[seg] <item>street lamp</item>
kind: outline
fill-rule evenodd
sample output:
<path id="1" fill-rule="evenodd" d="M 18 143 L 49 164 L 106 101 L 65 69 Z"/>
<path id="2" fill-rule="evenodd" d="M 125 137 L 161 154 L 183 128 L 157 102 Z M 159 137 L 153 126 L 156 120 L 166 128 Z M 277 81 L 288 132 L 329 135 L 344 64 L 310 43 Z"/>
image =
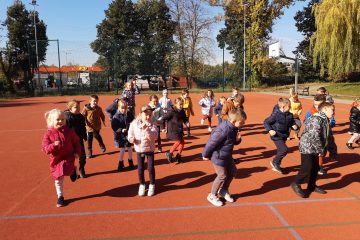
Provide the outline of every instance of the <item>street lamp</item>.
<path id="1" fill-rule="evenodd" d="M 246 7 L 248 4 L 249 3 L 244 3 L 243 5 L 244 9 L 243 24 L 244 25 L 243 28 L 243 90 L 247 89 L 246 88 L 246 17 Z"/>
<path id="2" fill-rule="evenodd" d="M 35 38 L 36 57 L 36 66 L 38 70 L 38 83 L 36 84 L 40 84 L 40 80 L 39 63 L 38 51 L 37 36 L 37 31 L 35 15 L 35 6 L 38 6 L 36 0 L 32 0 L 31 5 L 33 5 L 34 8 L 33 13 L 34 28 Z"/>

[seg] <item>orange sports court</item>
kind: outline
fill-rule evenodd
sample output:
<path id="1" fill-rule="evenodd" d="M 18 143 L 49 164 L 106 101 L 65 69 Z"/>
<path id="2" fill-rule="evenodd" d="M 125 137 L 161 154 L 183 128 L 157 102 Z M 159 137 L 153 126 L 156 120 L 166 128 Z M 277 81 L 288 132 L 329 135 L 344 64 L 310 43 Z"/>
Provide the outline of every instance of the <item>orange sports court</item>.
<path id="1" fill-rule="evenodd" d="M 328 173 L 318 178 L 317 184 L 325 189 L 328 193 L 324 195 L 312 193 L 309 198 L 301 199 L 291 190 L 290 185 L 299 169 L 300 159 L 297 140 L 288 141 L 289 153 L 282 162 L 286 174 L 282 175 L 271 170 L 269 163 L 275 155 L 276 148 L 263 126 L 264 119 L 269 116 L 279 96 L 257 93 L 245 93 L 245 108 L 248 118 L 242 130 L 242 143 L 234 148 L 234 158 L 240 160 L 236 176 L 229 189 L 236 199 L 235 203 L 227 203 L 222 207 L 214 207 L 206 199 L 215 176 L 211 162 L 202 160 L 201 153 L 209 137 L 208 127 L 200 125 L 201 110 L 197 103 L 202 95 L 189 93 L 195 107 L 195 116 L 190 118 L 193 136 L 185 139 L 185 147 L 182 164 L 168 163 L 164 152 L 170 149 L 172 142 L 166 140 L 163 132 L 163 153 L 156 153 L 155 158 L 156 180 L 156 195 L 152 197 L 137 197 L 138 183 L 137 170 L 128 170 L 120 173 L 116 171 L 119 153 L 113 142 L 113 135 L 108 119 L 101 133 L 108 151 L 102 154 L 96 142 L 93 149 L 95 157 L 87 160 L 86 170 L 87 178 L 77 180 L 74 184 L 66 176 L 64 192 L 68 205 L 61 208 L 56 208 L 56 196 L 53 179 L 50 174 L 48 157 L 41 151 L 41 141 L 46 128 L 44 112 L 53 108 L 65 109 L 66 102 L 74 98 L 81 101 L 81 107 L 88 102 L 88 96 L 37 97 L 12 100 L 1 102 L 0 135 L 1 176 L 0 235 L 2 239 L 179 239 L 279 239 L 283 240 L 360 239 L 360 149 L 357 145 L 354 150 L 347 149 L 345 144 L 349 137 L 348 133 L 350 104 L 338 103 L 335 99 L 337 125 L 333 130 L 339 154 L 335 161 L 325 160 L 325 168 Z M 99 105 L 104 109 L 114 100 L 115 96 L 100 96 Z M 149 95 L 138 95 L 136 99 L 137 108 L 148 102 Z M 313 100 L 301 98 L 304 110 L 302 119 L 311 106 Z M 217 124 L 217 119 L 213 115 L 213 123 Z M 224 94 L 216 93 L 216 99 Z M 172 94 L 169 98 L 173 99 L 178 95 Z M 144 176 L 148 181 L 148 175 L 146 171 Z M 231 93 L 224 93 L 225 97 Z"/>

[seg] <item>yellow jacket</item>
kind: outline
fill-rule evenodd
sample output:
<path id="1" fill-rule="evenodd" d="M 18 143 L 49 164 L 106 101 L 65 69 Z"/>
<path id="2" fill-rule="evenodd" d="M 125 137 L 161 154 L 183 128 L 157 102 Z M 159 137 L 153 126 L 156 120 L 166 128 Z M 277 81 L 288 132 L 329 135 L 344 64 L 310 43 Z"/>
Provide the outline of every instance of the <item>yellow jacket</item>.
<path id="1" fill-rule="evenodd" d="M 183 106 L 184 112 L 185 110 L 186 117 L 188 117 L 189 119 L 190 113 L 193 117 L 194 115 L 193 108 L 191 99 L 192 98 L 188 97 L 187 98 L 181 97 L 184 101 Z"/>
<path id="2" fill-rule="evenodd" d="M 292 102 L 291 100 L 291 106 L 290 111 L 294 116 L 294 118 L 299 118 L 300 114 L 301 116 L 302 110 L 302 105 L 300 101 L 296 102 Z"/>

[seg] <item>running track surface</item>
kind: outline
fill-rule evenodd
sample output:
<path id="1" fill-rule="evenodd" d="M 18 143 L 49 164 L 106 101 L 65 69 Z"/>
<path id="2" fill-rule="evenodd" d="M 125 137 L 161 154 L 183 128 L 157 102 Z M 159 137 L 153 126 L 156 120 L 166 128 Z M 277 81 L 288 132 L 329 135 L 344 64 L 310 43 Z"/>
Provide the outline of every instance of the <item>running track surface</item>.
<path id="1" fill-rule="evenodd" d="M 274 145 L 263 127 L 263 121 L 270 113 L 279 96 L 254 93 L 246 93 L 245 109 L 248 116 L 246 124 L 242 131 L 244 141 L 236 147 L 234 157 L 242 161 L 237 166 L 237 175 L 230 188 L 231 193 L 235 195 L 236 202 L 219 208 L 214 207 L 205 200 L 215 176 L 211 163 L 201 159 L 201 152 L 209 136 L 205 126 L 200 126 L 201 110 L 197 103 L 201 94 L 191 94 L 195 108 L 195 115 L 191 120 L 193 138 L 187 138 L 183 157 L 185 164 L 167 164 L 164 153 L 156 154 L 156 195 L 152 197 L 137 197 L 138 184 L 137 169 L 120 173 L 115 171 L 118 159 L 118 150 L 114 147 L 111 128 L 105 127 L 101 133 L 107 146 L 107 152 L 102 155 L 96 141 L 94 143 L 94 153 L 99 155 L 92 159 L 87 160 L 86 171 L 89 178 L 77 180 L 74 184 L 66 177 L 64 188 L 65 197 L 70 204 L 64 208 L 55 208 L 56 198 L 53 180 L 49 173 L 48 159 L 40 150 L 41 142 L 45 129 L 44 112 L 53 108 L 64 109 L 67 101 L 75 97 L 52 97 L 19 99 L 0 103 L 1 116 L 0 121 L 0 188 L 0 233 L 1 239 L 220 239 L 356 239 L 360 239 L 360 197 L 359 147 L 351 151 L 346 148 L 349 110 L 349 104 L 336 104 L 336 114 L 337 126 L 333 129 L 339 150 L 339 155 L 336 161 L 326 161 L 327 174 L 319 179 L 317 183 L 329 192 L 325 196 L 314 193 L 307 199 L 300 199 L 292 191 L 289 186 L 299 168 L 298 142 L 294 140 L 288 141 L 289 153 L 282 164 L 286 169 L 286 175 L 281 175 L 272 171 L 268 165 L 275 153 Z M 113 100 L 115 96 L 100 96 L 100 105 L 105 109 Z M 138 108 L 149 100 L 147 94 L 135 97 Z M 302 99 L 304 112 L 311 108 L 312 100 Z M 78 96 L 75 99 L 82 100 L 81 107 L 88 101 L 88 96 Z M 168 150 L 173 142 L 165 141 L 163 150 Z M 216 125 L 217 121 L 214 116 L 213 121 Z M 177 96 L 171 95 L 172 100 Z"/>

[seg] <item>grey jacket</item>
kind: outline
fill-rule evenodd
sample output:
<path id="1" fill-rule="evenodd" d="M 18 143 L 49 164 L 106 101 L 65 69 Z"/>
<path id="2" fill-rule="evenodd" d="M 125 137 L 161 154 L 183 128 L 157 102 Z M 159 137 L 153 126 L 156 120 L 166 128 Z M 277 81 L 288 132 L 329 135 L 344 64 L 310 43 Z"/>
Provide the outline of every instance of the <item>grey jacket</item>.
<path id="1" fill-rule="evenodd" d="M 299 150 L 301 154 L 320 154 L 324 155 L 328 149 L 331 157 L 335 157 L 337 154 L 337 147 L 335 143 L 330 124 L 330 122 L 323 112 L 318 112 L 306 120 L 305 124 L 305 128 L 302 134 L 300 141 Z"/>

